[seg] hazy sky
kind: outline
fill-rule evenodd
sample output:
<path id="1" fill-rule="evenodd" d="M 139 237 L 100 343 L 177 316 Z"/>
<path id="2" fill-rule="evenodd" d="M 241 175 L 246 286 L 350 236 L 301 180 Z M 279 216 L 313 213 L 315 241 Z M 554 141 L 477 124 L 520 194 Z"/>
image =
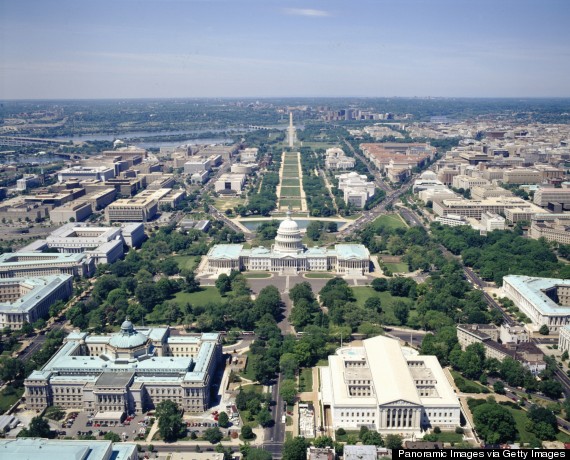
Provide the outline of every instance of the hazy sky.
<path id="1" fill-rule="evenodd" d="M 471 97 L 570 96 L 570 0 L 331 0 L 325 1 L 247 0 L 0 0 L 0 98 L 62 98 L 308 96 L 466 96 Z"/>

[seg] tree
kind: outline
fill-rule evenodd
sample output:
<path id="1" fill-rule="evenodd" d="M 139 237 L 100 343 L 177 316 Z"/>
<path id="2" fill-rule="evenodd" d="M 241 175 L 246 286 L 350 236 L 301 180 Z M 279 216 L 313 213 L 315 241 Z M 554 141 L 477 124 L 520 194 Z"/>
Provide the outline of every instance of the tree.
<path id="1" fill-rule="evenodd" d="M 540 327 L 539 332 L 542 335 L 548 335 L 549 333 L 549 329 L 547 325 L 545 324 L 544 324 Z"/>
<path id="2" fill-rule="evenodd" d="M 282 382 L 281 387 L 279 392 L 285 402 L 290 405 L 294 404 L 295 399 L 297 394 L 297 390 L 296 386 L 295 381 L 287 379 Z"/>
<path id="3" fill-rule="evenodd" d="M 397 301 L 393 303 L 394 316 L 397 318 L 401 325 L 405 325 L 407 322 L 409 314 L 409 305 L 402 301 Z"/>
<path id="4" fill-rule="evenodd" d="M 394 434 L 389 434 L 386 436 L 385 443 L 385 447 L 392 450 L 397 449 L 401 449 L 403 440 L 402 436 Z"/>
<path id="5" fill-rule="evenodd" d="M 540 384 L 539 388 L 546 396 L 555 399 L 561 398 L 563 390 L 562 386 L 559 381 L 553 380 L 543 380 Z"/>
<path id="6" fill-rule="evenodd" d="M 299 362 L 296 355 L 293 353 L 285 353 L 281 356 L 279 364 L 281 371 L 286 379 L 293 379 L 299 367 Z"/>
<path id="7" fill-rule="evenodd" d="M 25 367 L 23 363 L 18 359 L 7 357 L 0 360 L 0 380 L 9 381 L 15 380 L 24 377 Z"/>
<path id="8" fill-rule="evenodd" d="M 121 437 L 118 434 L 111 431 L 109 431 L 104 435 L 104 439 L 116 443 L 121 441 Z"/>
<path id="9" fill-rule="evenodd" d="M 494 391 L 498 394 L 504 395 L 505 393 L 505 387 L 502 381 L 498 380 L 493 384 L 493 387 Z"/>
<path id="10" fill-rule="evenodd" d="M 244 425 L 241 430 L 241 435 L 244 440 L 248 440 L 253 439 L 255 435 L 254 434 L 252 428 L 248 425 Z"/>
<path id="11" fill-rule="evenodd" d="M 34 331 L 34 327 L 29 322 L 25 321 L 22 325 L 20 331 L 22 335 L 27 336 L 33 333 Z"/>
<path id="12" fill-rule="evenodd" d="M 385 278 L 376 278 L 372 281 L 371 286 L 375 291 L 379 292 L 383 292 L 388 290 L 388 280 Z"/>
<path id="13" fill-rule="evenodd" d="M 216 444 L 222 440 L 223 439 L 223 435 L 221 431 L 220 431 L 218 427 L 212 427 L 214 428 L 210 428 L 206 429 L 203 435 L 203 438 L 208 441 L 212 444 Z"/>
<path id="14" fill-rule="evenodd" d="M 218 423 L 220 427 L 225 428 L 229 427 L 230 424 L 228 415 L 227 414 L 225 411 L 223 411 L 219 413 L 218 418 Z"/>
<path id="15" fill-rule="evenodd" d="M 224 296 L 225 294 L 231 290 L 231 281 L 229 277 L 224 273 L 220 275 L 219 276 L 215 283 L 215 287 L 217 288 L 220 293 L 220 295 Z"/>
<path id="16" fill-rule="evenodd" d="M 262 409 L 258 414 L 256 418 L 257 422 L 264 428 L 271 425 L 273 421 L 271 414 L 267 409 Z"/>
<path id="17" fill-rule="evenodd" d="M 51 430 L 49 424 L 45 419 L 40 416 L 33 417 L 28 428 L 23 429 L 18 435 L 18 437 L 26 437 L 47 438 L 51 437 Z"/>
<path id="18" fill-rule="evenodd" d="M 177 405 L 172 400 L 165 400 L 158 404 L 156 408 L 156 414 L 159 421 L 158 426 L 161 437 L 167 442 L 172 442 L 184 436 L 186 432 L 186 426 L 183 420 Z"/>
<path id="19" fill-rule="evenodd" d="M 306 235 L 314 241 L 316 241 L 320 238 L 323 225 L 322 226 L 322 222 L 318 221 L 311 221 L 308 225 L 306 231 Z"/>
<path id="20" fill-rule="evenodd" d="M 371 445 L 380 446 L 384 445 L 384 442 L 381 435 L 376 431 L 372 431 L 368 430 L 364 435 L 361 435 L 361 440 L 364 445 Z"/>
<path id="21" fill-rule="evenodd" d="M 381 304 L 381 300 L 380 297 L 376 296 L 372 296 L 365 300 L 364 307 L 375 312 L 379 314 L 382 312 Z"/>
<path id="22" fill-rule="evenodd" d="M 510 411 L 506 408 L 493 401 L 476 406 L 472 411 L 475 423 L 476 430 L 485 441 L 489 444 L 495 444 L 512 441 L 515 439 L 517 433 L 515 421 Z"/>
<path id="23" fill-rule="evenodd" d="M 295 437 L 285 441 L 283 445 L 283 449 L 282 460 L 306 460 L 306 451 L 308 444 L 304 437 Z"/>

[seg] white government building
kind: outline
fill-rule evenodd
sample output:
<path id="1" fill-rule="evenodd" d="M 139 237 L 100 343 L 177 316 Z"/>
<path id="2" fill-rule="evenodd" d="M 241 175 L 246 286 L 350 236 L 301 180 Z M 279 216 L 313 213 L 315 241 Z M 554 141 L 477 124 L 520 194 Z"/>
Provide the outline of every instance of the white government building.
<path id="1" fill-rule="evenodd" d="M 274 245 L 269 249 L 262 247 L 246 249 L 240 244 L 221 244 L 215 245 L 208 251 L 207 258 L 206 273 L 217 275 L 235 270 L 266 271 L 293 274 L 306 271 L 333 271 L 340 275 L 361 276 L 369 273 L 370 259 L 370 253 L 364 245 L 358 244 L 336 244 L 333 249 L 322 248 L 318 247 L 308 248 L 302 244 L 302 238 L 298 224 L 292 220 L 288 212 L 287 218 L 280 223 Z"/>
<path id="2" fill-rule="evenodd" d="M 443 429 L 453 429 L 460 425 L 460 404 L 436 357 L 419 355 L 412 349 L 402 348 L 396 340 L 382 336 L 364 340 L 362 347 L 349 347 L 339 348 L 335 355 L 328 357 L 328 366 L 320 368 L 320 396 L 325 414 L 325 424 L 335 430 L 339 428 L 354 430 L 364 426 L 378 431 L 384 434 L 400 434 L 407 436 L 418 434 L 431 427 L 439 427 Z"/>
<path id="3" fill-rule="evenodd" d="M 547 325 L 550 331 L 556 333 L 563 327 L 570 324 L 570 280 L 550 278 L 543 278 L 518 275 L 509 275 L 503 277 L 502 291 L 505 296 L 512 300 L 515 306 L 531 319 L 533 328 L 537 330 L 543 325 Z"/>
<path id="4" fill-rule="evenodd" d="M 216 333 L 204 333 L 198 336 L 184 335 L 170 336 L 170 327 L 135 329 L 133 324 L 127 319 L 121 326 L 120 332 L 110 335 L 93 335 L 83 332 L 72 332 L 66 338 L 63 345 L 41 370 L 34 370 L 24 382 L 26 406 L 29 410 L 43 411 L 48 406 L 56 405 L 66 409 L 84 410 L 94 416 L 94 420 L 112 422 L 122 421 L 126 414 L 139 414 L 155 407 L 159 403 L 167 399 L 176 402 L 180 408 L 187 412 L 199 413 L 208 409 L 210 401 L 210 390 L 217 367 L 221 362 L 222 356 L 220 335 Z"/>

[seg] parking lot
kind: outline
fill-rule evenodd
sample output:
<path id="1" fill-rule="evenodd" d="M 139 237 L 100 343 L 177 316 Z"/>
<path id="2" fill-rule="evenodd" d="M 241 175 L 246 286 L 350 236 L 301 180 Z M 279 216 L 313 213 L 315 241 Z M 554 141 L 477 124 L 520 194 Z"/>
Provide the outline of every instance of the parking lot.
<path id="1" fill-rule="evenodd" d="M 58 422 L 58 431 L 60 437 L 70 436 L 76 438 L 83 435 L 92 435 L 101 439 L 107 432 L 114 432 L 120 436 L 125 440 L 135 441 L 146 437 L 147 427 L 150 428 L 150 419 L 153 417 L 142 415 L 137 415 L 130 420 L 126 419 L 123 423 L 113 424 L 115 423 L 96 423 L 90 420 L 87 413 L 74 411 L 76 412 L 69 412 L 65 420 Z"/>

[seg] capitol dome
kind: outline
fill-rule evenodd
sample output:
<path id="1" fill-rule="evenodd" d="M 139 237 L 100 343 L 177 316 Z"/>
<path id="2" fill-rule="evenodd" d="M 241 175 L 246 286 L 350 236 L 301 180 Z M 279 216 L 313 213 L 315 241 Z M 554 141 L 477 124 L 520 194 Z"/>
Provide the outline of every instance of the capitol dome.
<path id="1" fill-rule="evenodd" d="M 111 337 L 109 344 L 114 347 L 124 349 L 129 348 L 134 348 L 145 345 L 148 339 L 144 334 L 135 331 L 133 323 L 127 318 L 121 325 L 121 331 Z"/>
<path id="2" fill-rule="evenodd" d="M 303 251 L 302 238 L 298 224 L 290 218 L 290 212 L 287 212 L 286 220 L 282 221 L 277 231 L 277 235 L 275 239 L 274 251 L 284 253 L 299 253 Z"/>

